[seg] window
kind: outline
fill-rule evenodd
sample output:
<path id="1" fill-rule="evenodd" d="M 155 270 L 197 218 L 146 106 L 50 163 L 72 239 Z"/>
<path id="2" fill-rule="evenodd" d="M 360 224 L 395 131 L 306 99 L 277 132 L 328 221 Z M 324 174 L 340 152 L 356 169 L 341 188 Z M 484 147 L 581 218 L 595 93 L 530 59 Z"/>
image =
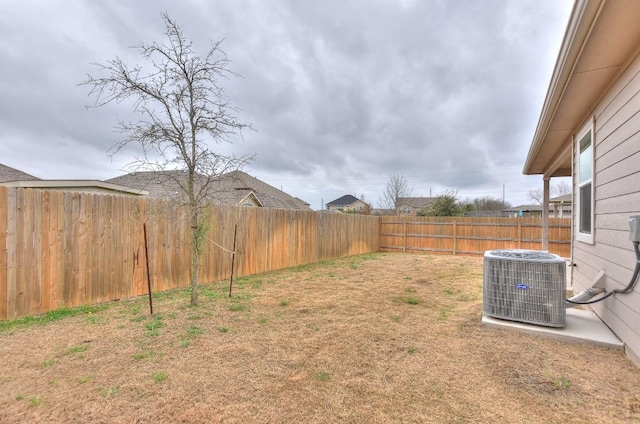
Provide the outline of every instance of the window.
<path id="1" fill-rule="evenodd" d="M 577 227 L 576 239 L 580 241 L 593 244 L 594 213 L 593 208 L 593 162 L 594 164 L 593 131 L 590 123 L 589 128 L 583 133 L 578 142 L 577 187 L 578 187 L 577 200 Z"/>

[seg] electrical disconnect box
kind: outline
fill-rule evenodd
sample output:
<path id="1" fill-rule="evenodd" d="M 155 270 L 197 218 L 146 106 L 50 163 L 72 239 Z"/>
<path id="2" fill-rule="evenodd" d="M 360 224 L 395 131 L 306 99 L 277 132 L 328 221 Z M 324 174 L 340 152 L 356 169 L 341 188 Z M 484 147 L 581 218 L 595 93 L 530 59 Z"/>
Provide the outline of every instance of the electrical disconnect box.
<path id="1" fill-rule="evenodd" d="M 630 229 L 630 240 L 634 242 L 640 242 L 640 216 L 632 216 L 629 221 Z"/>

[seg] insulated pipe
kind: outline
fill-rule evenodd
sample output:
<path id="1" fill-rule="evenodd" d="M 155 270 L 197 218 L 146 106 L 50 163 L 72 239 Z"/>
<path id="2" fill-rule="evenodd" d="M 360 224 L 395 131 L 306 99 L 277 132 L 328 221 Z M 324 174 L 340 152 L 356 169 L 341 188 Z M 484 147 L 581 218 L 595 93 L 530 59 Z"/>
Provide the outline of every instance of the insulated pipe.
<path id="1" fill-rule="evenodd" d="M 597 287 L 591 287 L 582 291 L 576 295 L 568 299 L 567 298 L 566 307 L 571 308 L 577 306 L 577 305 L 588 301 L 595 296 L 600 295 L 598 294 L 604 293 L 604 289 Z"/>
<path id="2" fill-rule="evenodd" d="M 629 284 L 623 289 L 618 289 L 611 291 L 614 293 L 627 293 L 633 289 L 636 283 L 637 278 L 640 272 L 640 255 L 639 242 L 635 241 L 633 243 L 636 256 L 636 266 L 633 275 Z"/>
<path id="3" fill-rule="evenodd" d="M 636 257 L 636 265 L 630 281 L 626 287 L 622 289 L 615 289 L 611 291 L 604 296 L 593 301 L 589 301 L 592 297 L 605 291 L 599 287 L 594 286 L 585 290 L 584 290 L 577 295 L 565 301 L 566 307 L 573 307 L 576 305 L 597 303 L 617 293 L 624 294 L 630 292 L 636 285 L 638 277 L 640 274 L 640 250 L 638 241 L 634 241 L 633 244 Z M 576 298 L 581 298 L 577 300 Z"/>

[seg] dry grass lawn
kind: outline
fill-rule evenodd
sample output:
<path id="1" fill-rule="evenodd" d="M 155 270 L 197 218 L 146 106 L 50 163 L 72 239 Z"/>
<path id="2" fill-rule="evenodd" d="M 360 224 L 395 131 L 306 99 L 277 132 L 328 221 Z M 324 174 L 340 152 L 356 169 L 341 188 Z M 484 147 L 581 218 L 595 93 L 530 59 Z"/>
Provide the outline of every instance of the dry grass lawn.
<path id="1" fill-rule="evenodd" d="M 481 326 L 482 302 L 482 258 L 376 253 L 236 280 L 233 298 L 227 298 L 228 282 L 202 286 L 199 306 L 190 308 L 187 290 L 159 294 L 154 301 L 155 317 L 149 316 L 146 298 L 117 302 L 96 308 L 82 308 L 76 315 L 54 320 L 55 314 L 34 323 L 4 323 L 0 332 L 0 423 L 36 422 L 95 423 L 206 423 L 213 422 L 318 423 L 375 423 L 398 422 L 439 423 L 617 423 L 640 422 L 640 371 L 620 351 L 566 343 Z"/>

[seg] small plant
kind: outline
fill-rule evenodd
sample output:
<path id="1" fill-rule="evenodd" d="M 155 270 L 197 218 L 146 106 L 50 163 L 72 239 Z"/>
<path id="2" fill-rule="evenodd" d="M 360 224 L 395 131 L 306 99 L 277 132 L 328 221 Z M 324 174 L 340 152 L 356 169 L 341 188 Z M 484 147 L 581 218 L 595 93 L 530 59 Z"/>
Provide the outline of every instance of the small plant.
<path id="1" fill-rule="evenodd" d="M 266 324 L 268 322 L 268 318 L 264 317 L 260 317 L 262 318 L 259 318 L 258 322 L 261 324 Z"/>
<path id="2" fill-rule="evenodd" d="M 477 297 L 466 294 L 463 293 L 458 296 L 457 300 L 463 302 L 475 301 L 477 298 Z"/>
<path id="3" fill-rule="evenodd" d="M 182 348 L 186 348 L 190 346 L 191 342 L 190 340 L 185 340 L 181 341 L 181 344 L 180 344 Z"/>
<path id="4" fill-rule="evenodd" d="M 154 382 L 158 383 L 164 381 L 169 376 L 164 372 L 158 372 L 154 374 L 153 377 Z"/>
<path id="5" fill-rule="evenodd" d="M 246 306 L 239 303 L 232 303 L 229 305 L 229 309 L 234 312 L 238 312 L 246 310 L 247 308 Z"/>
<path id="6" fill-rule="evenodd" d="M 284 300 L 280 302 L 280 306 L 284 307 L 289 305 L 289 301 L 285 300 Z"/>
<path id="7" fill-rule="evenodd" d="M 95 315 L 87 315 L 89 316 L 85 317 L 85 322 L 89 323 L 90 324 L 96 324 L 100 323 L 100 318 Z"/>
<path id="8" fill-rule="evenodd" d="M 64 355 L 69 355 L 77 353 L 85 352 L 88 349 L 89 345 L 87 344 L 77 346 L 73 346 L 67 349 L 64 353 Z"/>
<path id="9" fill-rule="evenodd" d="M 114 397 L 118 395 L 120 391 L 120 387 L 118 386 L 114 386 L 110 387 L 104 387 L 99 389 L 100 394 L 104 397 Z"/>
<path id="10" fill-rule="evenodd" d="M 24 395 L 20 394 L 18 394 L 15 396 L 15 400 L 22 400 L 24 399 Z"/>
<path id="11" fill-rule="evenodd" d="M 330 375 L 328 373 L 324 372 L 316 372 L 315 374 L 315 378 L 320 381 L 327 381 L 330 379 Z"/>
<path id="12" fill-rule="evenodd" d="M 53 366 L 57 361 L 56 357 L 51 359 L 43 362 L 42 365 L 43 368 Z"/>
<path id="13" fill-rule="evenodd" d="M 406 301 L 407 303 L 413 305 L 417 305 L 419 304 L 419 300 L 415 298 L 411 297 L 408 297 Z"/>
<path id="14" fill-rule="evenodd" d="M 411 354 L 415 353 L 417 352 L 417 348 L 412 346 L 408 348 L 407 352 Z"/>
<path id="15" fill-rule="evenodd" d="M 412 288 L 407 288 L 406 287 L 405 292 L 410 293 L 415 293 L 416 291 L 416 289 Z"/>
<path id="16" fill-rule="evenodd" d="M 226 327 L 220 327 L 219 326 L 218 331 L 222 333 L 226 333 L 228 332 L 228 328 Z"/>
<path id="17" fill-rule="evenodd" d="M 207 288 L 201 288 L 200 290 L 200 294 L 203 296 L 208 297 L 206 298 L 214 300 L 218 298 L 219 298 L 220 295 L 215 291 L 211 289 Z"/>
<path id="18" fill-rule="evenodd" d="M 141 352 L 134 355 L 134 360 L 138 361 L 141 360 L 149 358 L 153 355 L 153 352 L 149 351 L 144 351 L 146 352 Z"/>
<path id="19" fill-rule="evenodd" d="M 204 333 L 204 330 L 198 326 L 192 325 L 190 326 L 189 326 L 187 330 L 187 334 L 188 338 L 195 338 L 196 336 Z"/>
<path id="20" fill-rule="evenodd" d="M 450 295 L 452 295 L 456 292 L 451 288 L 445 288 L 443 291 L 444 293 Z"/>
<path id="21" fill-rule="evenodd" d="M 555 391 L 568 389 L 570 386 L 570 382 L 568 378 L 564 376 L 556 377 L 548 371 L 547 376 L 548 380 L 551 384 L 553 390 Z"/>
<path id="22" fill-rule="evenodd" d="M 147 331 L 146 335 L 149 337 L 155 337 L 159 335 L 159 329 L 163 327 L 165 325 L 162 321 L 162 317 L 158 315 L 145 325 L 145 327 Z"/>
<path id="23" fill-rule="evenodd" d="M 445 308 L 440 311 L 439 318 L 437 318 L 441 321 L 446 321 L 448 316 L 449 309 Z"/>
<path id="24" fill-rule="evenodd" d="M 30 406 L 35 407 L 39 405 L 43 402 L 43 400 L 41 396 L 34 396 L 29 399 L 29 402 Z"/>
<path id="25" fill-rule="evenodd" d="M 402 318 L 401 317 L 397 315 L 394 315 L 390 318 L 395 322 L 400 322 Z"/>
<path id="26" fill-rule="evenodd" d="M 84 384 L 91 380 L 93 377 L 93 375 L 89 375 L 82 377 L 79 381 L 80 384 Z"/>

